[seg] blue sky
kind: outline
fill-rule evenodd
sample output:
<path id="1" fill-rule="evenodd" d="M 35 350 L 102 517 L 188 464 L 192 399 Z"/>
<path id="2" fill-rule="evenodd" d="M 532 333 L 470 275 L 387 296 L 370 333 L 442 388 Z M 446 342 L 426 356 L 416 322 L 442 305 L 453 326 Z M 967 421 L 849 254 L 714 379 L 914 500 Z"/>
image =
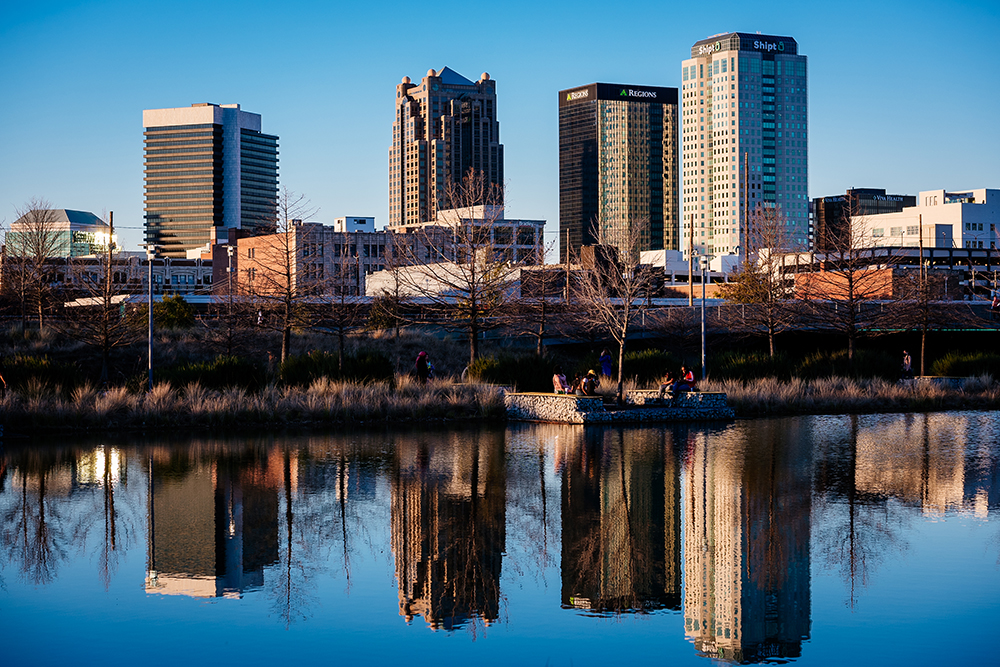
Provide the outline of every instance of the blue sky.
<path id="1" fill-rule="evenodd" d="M 127 250 L 137 249 L 142 229 L 142 109 L 235 102 L 263 117 L 263 131 L 279 135 L 281 185 L 306 195 L 319 210 L 314 219 L 329 222 L 342 215 L 374 215 L 380 227 L 387 221 L 387 160 L 396 85 L 404 75 L 418 81 L 429 69 L 447 66 L 474 80 L 485 70 L 496 80 L 508 192 L 508 217 L 543 218 L 553 240 L 558 228 L 557 90 L 597 81 L 679 87 L 681 61 L 699 38 L 735 30 L 793 36 L 809 59 L 810 197 L 835 194 L 849 187 L 884 187 L 895 193 L 915 194 L 922 189 L 1000 188 L 1000 2 L 695 3 L 683 8 L 660 2 L 341 2 L 57 2 L 4 0 L 0 5 L 0 220 L 7 226 L 16 218 L 14 209 L 33 197 L 45 197 L 53 207 L 113 212 Z"/>

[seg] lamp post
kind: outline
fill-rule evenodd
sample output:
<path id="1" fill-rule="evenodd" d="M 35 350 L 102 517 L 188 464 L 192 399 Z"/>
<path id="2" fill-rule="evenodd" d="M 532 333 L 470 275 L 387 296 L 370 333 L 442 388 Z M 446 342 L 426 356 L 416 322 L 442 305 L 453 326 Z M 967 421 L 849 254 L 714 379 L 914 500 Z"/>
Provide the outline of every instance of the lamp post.
<path id="1" fill-rule="evenodd" d="M 700 255 L 699 260 L 701 271 L 702 294 L 701 301 L 701 378 L 703 382 L 706 378 L 706 313 L 705 309 L 706 293 L 706 276 L 709 260 L 708 255 Z"/>
<path id="2" fill-rule="evenodd" d="M 156 247 L 148 242 L 145 246 L 147 256 L 148 270 L 148 391 L 152 392 L 153 386 L 153 330 L 154 326 L 153 321 L 153 260 L 156 255 Z"/>

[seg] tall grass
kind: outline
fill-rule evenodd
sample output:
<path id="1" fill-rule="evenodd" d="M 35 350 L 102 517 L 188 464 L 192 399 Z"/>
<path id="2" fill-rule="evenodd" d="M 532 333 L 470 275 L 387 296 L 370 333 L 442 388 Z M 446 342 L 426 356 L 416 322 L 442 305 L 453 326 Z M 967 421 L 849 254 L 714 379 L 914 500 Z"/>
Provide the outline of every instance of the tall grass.
<path id="1" fill-rule="evenodd" d="M 962 409 L 995 409 L 1000 407 L 1000 387 L 989 374 L 966 380 L 960 389 L 953 389 L 928 382 L 891 382 L 881 379 L 862 379 L 839 377 L 820 378 L 811 380 L 796 378 L 786 381 L 775 378 L 765 378 L 746 381 L 735 379 L 709 380 L 702 384 L 702 390 L 724 392 L 738 417 L 750 417 L 776 415 L 892 412 L 914 412 Z"/>
<path id="2" fill-rule="evenodd" d="M 392 423 L 458 420 L 501 420 L 506 416 L 502 393 L 492 384 L 458 384 L 449 379 L 434 380 L 422 386 L 406 376 L 398 376 L 391 382 L 378 382 L 363 385 L 321 378 L 314 381 L 307 387 L 269 385 L 257 393 L 238 388 L 211 389 L 196 382 L 176 388 L 167 383 L 159 383 L 148 393 L 131 392 L 122 386 L 101 393 L 89 385 L 80 386 L 67 398 L 51 391 L 7 392 L 0 399 L 0 408 L 7 433 L 71 430 L 95 430 L 161 428 L 209 428 L 220 427 L 244 429 L 301 425 L 313 426 L 361 423 Z"/>

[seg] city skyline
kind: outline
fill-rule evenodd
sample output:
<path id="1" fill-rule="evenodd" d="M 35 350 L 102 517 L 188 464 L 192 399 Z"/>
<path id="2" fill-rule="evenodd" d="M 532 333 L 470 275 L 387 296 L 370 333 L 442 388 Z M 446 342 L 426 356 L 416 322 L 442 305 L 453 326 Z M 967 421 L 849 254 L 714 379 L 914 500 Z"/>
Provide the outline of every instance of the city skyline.
<path id="1" fill-rule="evenodd" d="M 151 6 L 113 2 L 12 6 L 3 9 L 0 76 L 15 97 L 0 110 L 6 151 L 0 167 L 0 219 L 6 228 L 17 218 L 13 210 L 35 196 L 47 199 L 53 208 L 114 212 L 124 250 L 136 250 L 142 239 L 142 109 L 178 107 L 198 102 L 238 103 L 266 118 L 266 130 L 281 137 L 281 185 L 306 195 L 319 210 L 314 219 L 327 222 L 345 215 L 373 215 L 379 227 L 389 223 L 385 152 L 391 142 L 392 88 L 403 76 L 448 67 L 471 78 L 486 70 L 496 82 L 503 126 L 508 217 L 547 219 L 547 239 L 558 237 L 558 113 L 553 93 L 590 80 L 624 81 L 642 85 L 681 87 L 681 64 L 695 41 L 732 30 L 793 36 L 809 59 L 809 198 L 838 193 L 852 187 L 874 187 L 907 194 L 934 188 L 960 189 L 996 187 L 1000 180 L 1000 137 L 974 127 L 978 118 L 992 119 L 1000 92 L 990 84 L 1000 59 L 989 47 L 994 29 L 1000 26 L 1000 9 L 988 3 L 842 5 L 839 21 L 790 3 L 776 5 L 764 20 L 750 8 L 724 6 L 708 17 L 685 8 L 670 15 L 670 25 L 643 39 L 634 18 L 658 14 L 658 6 L 636 2 L 630 12 L 602 18 L 602 32 L 593 34 L 587 8 L 513 6 L 498 13 L 489 28 L 497 38 L 436 40 L 402 55 L 381 17 L 392 14 L 386 7 L 323 8 L 293 3 L 272 17 L 267 5 L 252 3 L 237 17 L 220 8 L 197 9 L 203 23 L 192 23 L 194 3 L 177 3 L 157 12 L 157 24 L 173 38 L 164 64 L 157 65 L 146 34 Z M 266 19 L 274 38 L 241 57 L 245 66 L 220 70 L 205 66 L 205 43 L 221 54 L 237 49 L 244 33 Z M 473 23 L 445 4 L 441 34 L 467 34 Z M 303 26 L 334 27 L 333 37 L 312 37 Z M 951 64 L 957 51 L 963 54 L 961 70 Z"/>

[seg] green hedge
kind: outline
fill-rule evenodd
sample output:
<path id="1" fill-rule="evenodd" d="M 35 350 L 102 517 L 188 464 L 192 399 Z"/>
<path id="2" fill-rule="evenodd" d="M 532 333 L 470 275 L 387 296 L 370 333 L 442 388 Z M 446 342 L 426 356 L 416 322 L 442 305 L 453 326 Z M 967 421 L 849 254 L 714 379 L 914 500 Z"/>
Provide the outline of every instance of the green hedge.
<path id="1" fill-rule="evenodd" d="M 289 357 L 280 367 L 280 378 L 286 385 L 307 386 L 314 380 L 323 377 L 335 380 L 350 380 L 358 382 L 389 381 L 394 377 L 393 364 L 389 358 L 377 351 L 361 350 L 354 354 L 345 354 L 343 368 L 341 372 L 337 354 L 321 351 L 315 351 L 305 355 Z"/>
<path id="2" fill-rule="evenodd" d="M 517 354 L 503 353 L 496 356 L 480 356 L 468 368 L 468 379 L 514 387 L 521 392 L 551 392 L 553 371 L 557 365 L 563 368 L 564 373 L 569 377 L 573 369 L 548 356 L 540 356 L 533 354 Z"/>
<path id="3" fill-rule="evenodd" d="M 995 378 L 1000 377 L 1000 354 L 985 352 L 964 353 L 960 352 L 952 352 L 939 359 L 932 364 L 930 369 L 932 375 L 967 377 L 988 374 Z M 914 363 L 914 370 L 917 371 L 917 363 Z"/>
<path id="4" fill-rule="evenodd" d="M 239 387 L 254 391 L 266 384 L 266 372 L 263 367 L 245 358 L 221 355 L 212 361 L 191 363 L 158 369 L 154 369 L 154 382 L 166 381 L 175 387 L 182 387 L 196 382 L 209 389 L 222 389 L 232 387 Z"/>
<path id="5" fill-rule="evenodd" d="M 788 379 L 792 374 L 794 367 L 786 355 L 776 354 L 773 360 L 767 352 L 760 352 L 725 351 L 712 356 L 709 362 L 709 373 L 713 379 L 736 379 L 745 381 L 765 377 L 776 377 L 782 379 Z"/>
<path id="6" fill-rule="evenodd" d="M 627 379 L 634 379 L 639 387 L 659 382 L 668 370 L 676 375 L 684 361 L 681 357 L 669 351 L 657 349 L 652 349 L 637 351 L 630 351 L 626 350 L 624 357 L 624 371 L 623 376 Z"/>
<path id="7" fill-rule="evenodd" d="M 882 378 L 888 380 L 899 379 L 901 372 L 902 356 L 893 356 L 881 351 L 855 349 L 853 363 L 848 363 L 847 350 L 838 350 L 833 352 L 817 351 L 795 365 L 793 372 L 795 376 L 804 379 L 814 379 L 834 376 L 860 378 Z"/>
<path id="8" fill-rule="evenodd" d="M 25 388 L 32 382 L 45 384 L 51 388 L 59 387 L 64 391 L 68 391 L 78 385 L 82 377 L 79 369 L 75 364 L 54 362 L 46 356 L 32 356 L 19 354 L 7 357 L 0 361 L 0 370 L 8 388 L 21 390 Z"/>

